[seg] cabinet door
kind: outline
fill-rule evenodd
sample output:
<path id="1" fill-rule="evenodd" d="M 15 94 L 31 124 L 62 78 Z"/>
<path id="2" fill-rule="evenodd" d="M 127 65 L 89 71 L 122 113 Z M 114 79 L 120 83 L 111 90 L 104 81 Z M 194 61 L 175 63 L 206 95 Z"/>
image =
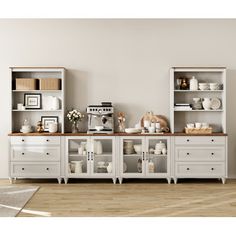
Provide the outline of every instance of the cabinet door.
<path id="1" fill-rule="evenodd" d="M 129 136 L 125 137 L 121 137 L 120 140 L 120 171 L 121 176 L 126 177 L 141 177 L 145 175 L 145 155 L 144 150 L 145 152 L 144 141 L 144 137 L 140 137 Z"/>
<path id="2" fill-rule="evenodd" d="M 163 177 L 167 176 L 170 172 L 170 154 L 169 156 L 170 150 L 170 142 L 168 137 L 146 137 L 145 154 L 145 166 L 146 176 L 151 177 L 160 177 L 164 176 Z"/>
<path id="3" fill-rule="evenodd" d="M 65 172 L 67 177 L 75 177 L 85 176 L 90 174 L 90 167 L 89 163 L 90 159 L 90 138 L 86 137 L 67 137 L 66 140 L 66 155 Z"/>
<path id="4" fill-rule="evenodd" d="M 96 176 L 104 177 L 113 176 L 115 175 L 115 137 L 96 136 L 91 138 L 90 147 L 91 154 L 90 157 L 90 163 L 91 175 Z"/>

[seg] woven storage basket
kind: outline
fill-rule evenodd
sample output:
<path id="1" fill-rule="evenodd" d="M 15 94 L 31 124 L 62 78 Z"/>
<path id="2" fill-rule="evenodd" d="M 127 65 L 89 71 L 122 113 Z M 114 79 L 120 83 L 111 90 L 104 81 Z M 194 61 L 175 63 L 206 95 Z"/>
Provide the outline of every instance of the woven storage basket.
<path id="1" fill-rule="evenodd" d="M 188 134 L 210 134 L 212 133 L 212 129 L 211 127 L 207 128 L 186 128 L 185 126 L 185 133 Z"/>
<path id="2" fill-rule="evenodd" d="M 60 90 L 60 79 L 56 78 L 42 78 L 38 79 L 40 80 L 40 90 Z"/>
<path id="3" fill-rule="evenodd" d="M 37 88 L 37 79 L 35 78 L 16 78 L 16 90 L 36 90 Z"/>

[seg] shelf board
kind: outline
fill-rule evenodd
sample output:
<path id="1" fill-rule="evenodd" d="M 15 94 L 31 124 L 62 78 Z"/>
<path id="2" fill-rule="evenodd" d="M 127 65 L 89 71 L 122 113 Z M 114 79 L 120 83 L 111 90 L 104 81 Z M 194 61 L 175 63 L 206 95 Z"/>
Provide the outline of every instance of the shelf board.
<path id="1" fill-rule="evenodd" d="M 86 155 L 79 155 L 78 152 L 69 152 L 69 156 L 72 157 L 87 157 L 87 153 Z"/>
<path id="2" fill-rule="evenodd" d="M 24 92 L 25 93 L 38 92 L 36 93 L 43 92 L 49 92 L 47 93 L 56 92 L 62 92 L 62 90 L 12 90 L 13 93 Z"/>
<path id="3" fill-rule="evenodd" d="M 148 154 L 149 156 L 154 157 L 167 157 L 167 154 L 163 155 L 165 154 Z"/>
<path id="4" fill-rule="evenodd" d="M 207 110 L 201 109 L 203 110 L 173 110 L 176 112 L 223 112 L 223 110 L 222 109 L 214 110 Z"/>
<path id="5" fill-rule="evenodd" d="M 103 157 L 112 156 L 112 155 L 111 151 L 110 153 L 96 154 L 94 154 L 94 157 Z"/>
<path id="6" fill-rule="evenodd" d="M 62 110 L 61 109 L 57 110 L 48 110 L 36 109 L 22 110 L 13 109 L 12 111 L 15 112 L 61 112 Z"/>
<path id="7" fill-rule="evenodd" d="M 195 92 L 224 92 L 224 90 L 174 90 L 174 92 L 185 92 L 183 93 L 188 92 L 190 93 Z"/>
<path id="8" fill-rule="evenodd" d="M 142 157 L 142 154 L 123 154 L 124 157 Z"/>

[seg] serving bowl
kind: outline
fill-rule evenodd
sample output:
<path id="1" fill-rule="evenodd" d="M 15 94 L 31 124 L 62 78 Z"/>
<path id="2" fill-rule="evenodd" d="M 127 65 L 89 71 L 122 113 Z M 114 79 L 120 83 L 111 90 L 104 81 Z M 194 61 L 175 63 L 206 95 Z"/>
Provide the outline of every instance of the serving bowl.
<path id="1" fill-rule="evenodd" d="M 137 154 L 141 154 L 142 152 L 142 145 L 138 144 L 140 145 L 134 145 L 134 149 Z"/>

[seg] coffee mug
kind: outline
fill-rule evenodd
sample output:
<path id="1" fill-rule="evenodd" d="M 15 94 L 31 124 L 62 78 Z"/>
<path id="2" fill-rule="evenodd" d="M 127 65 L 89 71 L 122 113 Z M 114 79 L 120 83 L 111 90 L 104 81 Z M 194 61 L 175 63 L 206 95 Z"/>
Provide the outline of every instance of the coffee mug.
<path id="1" fill-rule="evenodd" d="M 24 107 L 22 103 L 18 103 L 17 106 L 18 111 L 19 110 L 24 110 L 22 108 Z"/>
<path id="2" fill-rule="evenodd" d="M 155 127 L 148 127 L 149 134 L 150 133 L 154 133 L 155 131 Z"/>
<path id="3" fill-rule="evenodd" d="M 188 123 L 187 126 L 187 128 L 194 128 L 194 124 L 192 123 Z"/>
<path id="4" fill-rule="evenodd" d="M 200 129 L 202 124 L 198 122 L 196 122 L 195 125 L 196 128 Z"/>

